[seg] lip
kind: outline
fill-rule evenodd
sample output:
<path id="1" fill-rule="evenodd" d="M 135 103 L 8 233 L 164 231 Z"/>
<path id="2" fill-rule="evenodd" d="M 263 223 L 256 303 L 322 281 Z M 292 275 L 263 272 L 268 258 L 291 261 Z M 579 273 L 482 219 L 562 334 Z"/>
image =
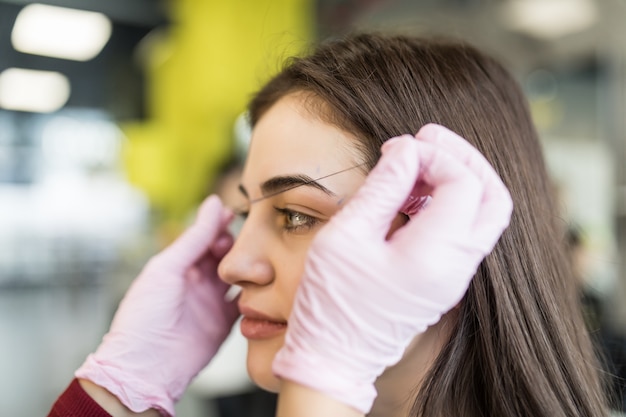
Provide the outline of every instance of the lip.
<path id="1" fill-rule="evenodd" d="M 245 306 L 239 305 L 239 309 L 243 317 L 240 323 L 240 330 L 243 336 L 251 340 L 268 339 L 283 334 L 287 327 L 287 322 L 284 320 L 275 318 Z"/>

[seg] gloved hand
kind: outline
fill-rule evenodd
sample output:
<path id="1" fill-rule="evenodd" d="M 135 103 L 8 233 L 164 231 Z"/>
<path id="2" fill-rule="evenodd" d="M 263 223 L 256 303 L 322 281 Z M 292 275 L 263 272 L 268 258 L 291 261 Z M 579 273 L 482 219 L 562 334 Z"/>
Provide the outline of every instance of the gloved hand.
<path id="1" fill-rule="evenodd" d="M 382 147 L 383 155 L 360 189 L 344 208 L 334 215 L 314 239 L 308 253 L 304 272 L 288 323 L 285 344 L 275 357 L 273 368 L 276 375 L 327 394 L 365 414 L 369 411 L 376 395 L 374 382 L 385 368 L 398 362 L 413 337 L 435 323 L 462 299 L 480 263 L 491 251 L 509 222 L 512 209 L 512 201 L 508 191 L 486 159 L 466 141 L 444 127 L 431 124 L 422 128 L 414 138 L 408 135 L 388 140 Z M 410 194 L 416 199 L 430 194 L 428 204 L 412 216 L 410 222 L 385 240 L 392 220 L 407 203 Z"/>
<path id="2" fill-rule="evenodd" d="M 195 223 L 182 234 L 174 243 L 150 260 L 131 286 L 121 303 L 109 330 L 98 348 L 75 373 L 75 377 L 87 379 L 107 389 L 132 411 L 139 412 L 154 408 L 174 416 L 174 402 L 179 399 L 192 378 L 206 366 L 228 334 L 239 314 L 236 303 L 223 300 L 228 286 L 217 277 L 216 266 L 232 245 L 233 240 L 227 229 L 233 213 L 225 209 L 217 196 L 209 196 L 200 208 Z"/>

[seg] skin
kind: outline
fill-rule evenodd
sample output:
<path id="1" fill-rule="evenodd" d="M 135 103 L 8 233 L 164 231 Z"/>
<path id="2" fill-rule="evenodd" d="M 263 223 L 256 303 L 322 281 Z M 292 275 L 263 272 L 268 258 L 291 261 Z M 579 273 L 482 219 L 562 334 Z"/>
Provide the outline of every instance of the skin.
<path id="1" fill-rule="evenodd" d="M 308 247 L 318 230 L 356 191 L 365 179 L 365 173 L 358 169 L 343 170 L 360 164 L 363 160 L 354 147 L 356 138 L 326 123 L 304 109 L 301 95 L 295 94 L 281 99 L 264 115 L 255 128 L 247 161 L 242 177 L 237 207 L 244 206 L 249 213 L 235 244 L 219 266 L 220 277 L 228 283 L 241 286 L 240 305 L 245 314 L 250 308 L 280 322 L 287 322 L 302 272 Z M 378 395 L 368 416 L 398 417 L 407 415 L 413 394 L 447 339 L 457 311 L 452 310 L 437 324 L 415 338 L 398 364 L 387 369 L 375 382 Z M 250 376 L 261 388 L 279 393 L 277 417 L 298 415 L 302 417 L 329 415 L 340 417 L 359 417 L 363 414 L 324 394 L 287 380 L 282 381 L 272 375 L 271 364 L 276 353 L 283 346 L 284 330 L 271 338 L 249 340 L 247 364 Z M 113 416 L 159 416 L 160 412 L 153 410 L 135 414 L 105 389 L 87 380 L 79 380 L 85 392 Z M 308 184 L 265 198 L 260 185 L 270 179 L 287 175 L 307 175 L 313 179 L 340 171 L 344 172 L 317 181 L 326 191 Z M 406 217 L 399 214 L 390 226 L 389 235 L 406 223 Z M 279 212 L 275 208 L 292 210 L 302 214 Z"/>
<path id="2" fill-rule="evenodd" d="M 248 156 L 241 179 L 241 198 L 248 215 L 233 247 L 219 265 L 218 273 L 226 283 L 242 286 L 239 304 L 282 322 L 287 321 L 304 264 L 307 250 L 316 232 L 330 218 L 364 181 L 365 175 L 356 168 L 318 181 L 335 195 L 330 195 L 314 186 L 302 186 L 250 204 L 264 196 L 260 184 L 273 178 L 289 175 L 306 175 L 312 178 L 318 178 L 359 164 L 363 161 L 350 147 L 354 140 L 343 132 L 322 122 L 302 108 L 298 97 L 286 97 L 272 107 L 254 129 Z M 283 344 L 284 332 L 277 337 L 249 341 L 248 358 L 248 370 L 253 380 L 262 388 L 275 392 L 279 390 L 279 382 L 271 373 L 271 360 Z M 275 207 L 282 209 L 290 209 L 309 217 L 294 217 L 277 211 Z M 302 226 L 292 230 L 286 228 L 298 224 Z"/>
<path id="3" fill-rule="evenodd" d="M 99 386 L 88 380 L 83 379 L 79 379 L 79 383 L 85 392 L 106 411 L 111 415 L 117 417 L 159 417 L 162 415 L 156 410 L 152 409 L 139 413 L 134 413 L 122 404 L 116 397 L 103 387 Z"/>
<path id="4" fill-rule="evenodd" d="M 287 323 L 304 266 L 307 250 L 315 234 L 363 184 L 366 175 L 360 168 L 345 170 L 365 161 L 355 148 L 356 138 L 322 120 L 303 107 L 303 93 L 295 93 L 282 98 L 266 112 L 254 128 L 250 147 L 240 186 L 241 202 L 247 217 L 235 244 L 219 265 L 218 272 L 224 282 L 242 287 L 239 303 L 243 315 L 260 313 L 276 322 Z M 448 316 L 414 340 L 399 363 L 385 371 L 377 381 L 378 396 L 370 415 L 393 416 L 407 415 L 411 397 L 448 336 Z M 248 340 L 247 368 L 252 380 L 264 389 L 281 394 L 281 399 L 312 395 L 306 388 L 281 381 L 272 374 L 271 365 L 274 357 L 284 342 L 285 326 L 283 331 L 266 338 Z M 346 171 L 317 181 L 328 190 L 323 191 L 313 185 L 304 185 L 279 193 L 271 193 L 260 186 L 275 177 L 303 175 L 316 179 L 342 170 Z M 390 234 L 406 222 L 406 217 L 399 215 L 390 227 Z M 285 208 L 302 214 L 285 213 Z M 299 400 L 292 403 L 297 411 Z M 278 408 L 288 406 L 283 403 Z"/>

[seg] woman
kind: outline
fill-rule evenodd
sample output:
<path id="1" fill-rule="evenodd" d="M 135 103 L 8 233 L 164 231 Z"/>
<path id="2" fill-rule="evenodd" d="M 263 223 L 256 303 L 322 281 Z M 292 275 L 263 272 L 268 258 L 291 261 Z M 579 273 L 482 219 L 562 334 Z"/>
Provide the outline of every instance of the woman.
<path id="1" fill-rule="evenodd" d="M 152 312 L 129 313 L 146 304 L 146 293 L 164 268 L 180 276 L 201 256 L 191 275 L 214 271 L 214 264 L 227 252 L 218 269 L 223 281 L 243 288 L 239 300 L 243 333 L 249 340 L 248 368 L 252 379 L 264 388 L 280 392 L 279 415 L 430 416 L 607 416 L 596 364 L 565 258 L 550 186 L 539 144 L 524 98 L 516 83 L 497 62 L 462 44 L 425 41 L 408 37 L 361 34 L 324 43 L 307 57 L 294 59 L 251 100 L 250 113 L 253 135 L 240 189 L 248 217 L 234 246 L 230 248 L 225 228 L 228 218 L 210 228 L 212 251 L 189 250 L 189 234 L 142 272 L 118 314 L 131 322 L 116 319 L 103 344 L 77 373 L 90 396 L 107 395 L 98 387 L 106 387 L 118 401 L 136 411 L 154 407 L 172 415 L 172 405 L 192 376 L 209 360 L 235 315 L 221 307 L 203 334 L 213 342 L 186 341 L 204 346 L 196 360 L 192 354 L 187 371 L 168 370 L 147 388 L 131 389 L 137 400 L 125 397 L 131 376 L 135 385 L 152 378 L 144 358 L 127 368 L 127 346 L 135 353 L 154 349 L 161 360 L 184 348 L 158 350 L 152 345 L 159 336 L 143 337 L 156 318 Z M 375 245 L 354 230 L 380 227 L 382 217 L 386 237 Z M 495 244 L 509 220 L 508 195 L 498 176 L 509 190 L 515 209 L 507 229 Z M 384 240 L 395 246 L 386 263 L 376 248 L 386 249 Z M 417 132 L 417 139 L 397 138 L 385 145 L 380 165 L 381 145 L 390 138 Z M 202 305 L 218 305 L 212 289 Z M 466 234 L 466 217 L 480 225 Z M 145 390 L 160 393 L 158 401 L 146 399 Z M 427 123 L 442 124 L 466 139 L 469 144 L 447 130 Z M 165 326 L 171 334 L 179 335 L 178 323 Z M 207 202 L 215 218 L 217 202 Z M 146 315 L 145 321 L 127 318 Z"/>

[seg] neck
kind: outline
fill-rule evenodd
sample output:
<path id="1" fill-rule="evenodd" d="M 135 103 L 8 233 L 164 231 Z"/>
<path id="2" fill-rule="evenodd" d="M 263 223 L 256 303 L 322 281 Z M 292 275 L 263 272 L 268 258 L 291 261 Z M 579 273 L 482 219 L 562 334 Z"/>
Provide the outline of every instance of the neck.
<path id="1" fill-rule="evenodd" d="M 413 403 L 426 375 L 445 344 L 450 339 L 450 312 L 435 325 L 430 327 L 423 333 L 415 337 L 398 363 L 386 369 L 378 379 L 375 384 L 378 394 L 368 417 L 408 417 Z"/>

